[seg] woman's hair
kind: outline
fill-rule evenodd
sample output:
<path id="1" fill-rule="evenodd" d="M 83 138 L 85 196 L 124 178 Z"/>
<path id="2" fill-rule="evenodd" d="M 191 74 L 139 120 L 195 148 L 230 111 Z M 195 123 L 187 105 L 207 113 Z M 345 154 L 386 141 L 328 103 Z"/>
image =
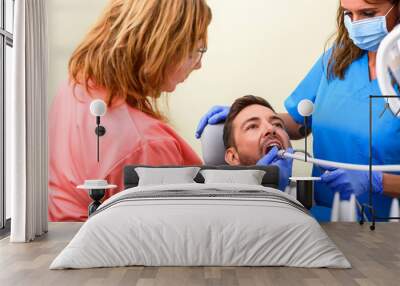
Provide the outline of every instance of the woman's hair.
<path id="1" fill-rule="evenodd" d="M 363 50 L 357 47 L 350 38 L 347 30 L 344 23 L 344 14 L 345 10 L 340 6 L 340 0 L 339 3 L 339 8 L 337 12 L 337 32 L 334 36 L 335 38 L 333 46 L 332 54 L 328 62 L 327 73 L 327 78 L 330 79 L 337 77 L 341 79 L 344 79 L 346 69 L 357 59 L 363 54 Z M 364 0 L 365 2 L 370 3 L 375 3 L 385 1 L 390 1 L 394 5 L 399 5 L 400 0 Z"/>
<path id="2" fill-rule="evenodd" d="M 122 98 L 131 106 L 159 119 L 164 119 L 157 106 L 156 99 L 161 95 L 161 87 L 167 76 L 168 68 L 172 65 L 178 66 L 196 50 L 200 41 L 207 46 L 207 29 L 212 17 L 211 10 L 204 0 L 111 0 L 98 21 L 74 52 L 69 62 L 69 72 L 71 80 L 76 84 L 83 84 L 88 92 L 95 87 L 105 88 L 107 92 L 106 101 L 109 107 L 115 98 Z"/>

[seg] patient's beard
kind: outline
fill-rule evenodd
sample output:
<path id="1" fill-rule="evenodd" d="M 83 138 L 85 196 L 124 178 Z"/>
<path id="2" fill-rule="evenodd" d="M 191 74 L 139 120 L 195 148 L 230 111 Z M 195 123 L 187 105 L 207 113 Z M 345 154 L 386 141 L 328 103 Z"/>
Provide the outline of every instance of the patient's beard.
<path id="1" fill-rule="evenodd" d="M 257 162 L 258 161 L 253 158 L 252 158 L 249 156 L 241 154 L 238 154 L 239 159 L 240 163 L 240 165 L 247 166 L 256 165 Z"/>

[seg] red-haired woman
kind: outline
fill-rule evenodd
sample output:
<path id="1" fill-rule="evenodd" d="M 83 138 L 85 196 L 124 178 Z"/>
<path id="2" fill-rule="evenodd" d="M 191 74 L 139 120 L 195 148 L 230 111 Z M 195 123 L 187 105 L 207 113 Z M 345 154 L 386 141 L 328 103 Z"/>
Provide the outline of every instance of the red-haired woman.
<path id="1" fill-rule="evenodd" d="M 131 164 L 166 165 L 183 165 L 202 164 L 201 160 L 186 142 L 169 126 L 157 107 L 156 102 L 162 92 L 172 92 L 178 84 L 184 81 L 192 71 L 201 68 L 201 58 L 207 47 L 207 29 L 211 19 L 211 11 L 204 0 L 112 0 L 106 8 L 104 13 L 74 52 L 69 63 L 69 81 L 62 85 L 52 104 L 49 121 L 50 151 L 49 192 L 49 220 L 54 221 L 84 221 L 87 217 L 87 208 L 91 200 L 86 193 L 75 188 L 86 179 L 105 179 L 119 186 L 109 196 L 121 190 L 123 185 L 122 178 L 123 166 Z M 108 105 L 107 115 L 102 118 L 102 123 L 107 131 L 101 139 L 102 152 L 100 165 L 96 160 L 96 138 L 94 134 L 95 122 L 89 111 L 90 102 L 97 98 L 103 99 Z"/>

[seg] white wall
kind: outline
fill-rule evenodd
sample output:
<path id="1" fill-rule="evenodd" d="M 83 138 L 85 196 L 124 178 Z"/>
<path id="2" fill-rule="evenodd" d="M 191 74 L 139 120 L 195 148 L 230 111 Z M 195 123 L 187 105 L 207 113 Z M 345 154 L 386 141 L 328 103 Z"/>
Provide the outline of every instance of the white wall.
<path id="1" fill-rule="evenodd" d="M 315 61 L 323 51 L 326 42 L 335 30 L 335 18 L 339 0 L 247 0 L 207 0 L 213 12 L 213 21 L 209 28 L 209 49 L 203 58 L 203 68 L 193 73 L 186 82 L 180 85 L 174 93 L 168 95 L 169 108 L 167 112 L 175 129 L 200 153 L 200 144 L 194 137 L 194 131 L 200 116 L 214 104 L 231 104 L 235 98 L 248 94 L 252 94 L 265 97 L 278 111 L 284 111 L 283 103 L 286 98 L 306 74 Z M 70 55 L 104 7 L 106 0 L 48 0 L 50 45 L 50 94 L 54 96 L 58 84 L 67 76 L 67 63 Z M 295 163 L 295 175 L 308 175 L 309 167 Z M 301 142 L 294 142 L 294 146 L 304 146 Z"/>

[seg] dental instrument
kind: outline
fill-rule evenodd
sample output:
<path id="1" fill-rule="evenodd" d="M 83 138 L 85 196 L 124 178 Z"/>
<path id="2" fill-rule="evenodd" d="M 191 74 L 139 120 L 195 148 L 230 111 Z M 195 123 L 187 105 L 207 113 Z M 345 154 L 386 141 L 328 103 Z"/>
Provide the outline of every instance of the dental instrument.
<path id="1" fill-rule="evenodd" d="M 317 159 L 311 156 L 307 156 L 307 161 L 304 160 L 304 156 L 295 153 L 293 154 L 286 152 L 287 151 L 282 149 L 278 151 L 278 155 L 284 158 L 290 158 L 296 160 L 308 162 L 317 165 L 325 167 L 339 168 L 351 170 L 369 171 L 369 165 L 353 164 L 343 163 L 325 160 Z M 400 165 L 372 165 L 372 171 L 395 172 L 400 172 Z"/>

